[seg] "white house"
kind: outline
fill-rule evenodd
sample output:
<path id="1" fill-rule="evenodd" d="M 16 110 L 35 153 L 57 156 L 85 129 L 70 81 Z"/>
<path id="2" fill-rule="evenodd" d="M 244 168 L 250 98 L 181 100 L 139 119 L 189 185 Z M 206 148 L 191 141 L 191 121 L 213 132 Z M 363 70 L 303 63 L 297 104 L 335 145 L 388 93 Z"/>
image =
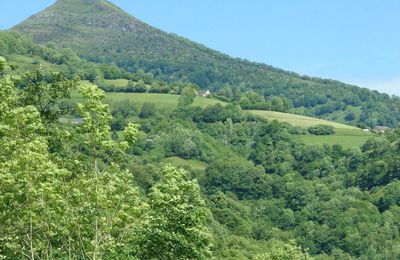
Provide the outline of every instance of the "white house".
<path id="1" fill-rule="evenodd" d="M 209 90 L 199 90 L 201 91 L 197 91 L 196 94 L 199 96 L 206 97 L 212 94 L 211 93 Z"/>

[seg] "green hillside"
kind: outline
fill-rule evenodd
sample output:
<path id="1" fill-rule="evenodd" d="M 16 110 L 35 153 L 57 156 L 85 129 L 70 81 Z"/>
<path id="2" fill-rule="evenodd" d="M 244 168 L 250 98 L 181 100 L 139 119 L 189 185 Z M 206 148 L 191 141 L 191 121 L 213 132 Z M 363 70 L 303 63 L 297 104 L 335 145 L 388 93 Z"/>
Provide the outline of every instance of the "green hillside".
<path id="1" fill-rule="evenodd" d="M 107 100 L 110 102 L 116 102 L 121 101 L 126 99 L 134 101 L 138 106 L 140 106 L 147 102 L 150 103 L 154 103 L 158 109 L 163 109 L 170 110 L 176 109 L 178 103 L 179 95 L 162 94 L 144 93 L 107 93 Z M 196 97 L 193 105 L 198 106 L 205 107 L 209 105 L 213 105 L 218 103 L 223 104 L 223 102 L 213 99 L 202 97 Z"/>
<path id="2" fill-rule="evenodd" d="M 400 101 L 385 94 L 331 80 L 303 76 L 266 65 L 233 58 L 181 37 L 161 31 L 131 16 L 106 0 L 58 0 L 55 4 L 11 29 L 31 36 L 35 42 L 46 44 L 52 43 L 60 47 L 70 47 L 87 60 L 99 63 L 114 64 L 131 72 L 136 72 L 139 68 L 151 73 L 158 79 L 167 82 L 181 81 L 194 83 L 204 89 L 209 88 L 229 100 L 240 99 L 246 106 L 269 107 L 273 102 L 277 111 L 294 111 L 323 118 L 333 118 L 337 114 L 350 112 L 346 107 L 355 106 L 360 112 L 353 124 L 360 123 L 370 126 L 380 125 L 397 126 L 400 118 L 399 108 Z M 247 93 L 250 89 L 256 92 L 262 97 L 251 100 L 254 95 Z M 283 106 L 275 102 L 277 97 L 283 100 Z"/>
<path id="3" fill-rule="evenodd" d="M 335 127 L 336 131 L 334 135 L 319 136 L 313 135 L 299 135 L 296 137 L 304 143 L 313 144 L 327 144 L 331 145 L 335 144 L 339 144 L 346 148 L 354 147 L 358 147 L 365 143 L 369 139 L 375 137 L 375 135 L 367 132 L 363 132 L 360 128 L 325 120 L 293 114 L 270 111 L 244 111 L 242 112 L 247 113 L 261 117 L 270 121 L 275 120 L 287 123 L 293 126 L 308 127 L 318 125 L 327 125 Z M 113 104 L 126 100 L 130 100 L 136 104 L 136 109 L 140 109 L 144 103 L 154 103 L 158 109 L 169 111 L 177 108 L 179 95 L 158 94 L 144 93 L 107 93 L 106 102 Z M 223 102 L 213 99 L 202 97 L 196 97 L 193 105 L 196 106 L 205 107 L 219 103 L 224 104 Z"/>
<path id="4" fill-rule="evenodd" d="M 271 120 L 277 120 L 283 122 L 289 123 L 293 126 L 307 127 L 319 124 L 332 126 L 336 128 L 343 129 L 350 129 L 360 131 L 360 129 L 355 127 L 330 121 L 295 114 L 285 113 L 273 111 L 251 110 L 250 109 L 249 113 Z"/>

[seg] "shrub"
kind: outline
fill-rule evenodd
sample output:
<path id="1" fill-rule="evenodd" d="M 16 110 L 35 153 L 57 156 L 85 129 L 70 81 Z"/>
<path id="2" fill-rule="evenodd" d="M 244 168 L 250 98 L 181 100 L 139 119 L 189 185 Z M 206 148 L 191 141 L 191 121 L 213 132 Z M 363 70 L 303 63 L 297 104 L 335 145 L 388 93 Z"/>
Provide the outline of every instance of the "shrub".
<path id="1" fill-rule="evenodd" d="M 317 125 L 309 127 L 308 126 L 308 131 L 310 134 L 319 135 L 331 135 L 335 134 L 335 128 L 333 126 L 325 125 Z"/>

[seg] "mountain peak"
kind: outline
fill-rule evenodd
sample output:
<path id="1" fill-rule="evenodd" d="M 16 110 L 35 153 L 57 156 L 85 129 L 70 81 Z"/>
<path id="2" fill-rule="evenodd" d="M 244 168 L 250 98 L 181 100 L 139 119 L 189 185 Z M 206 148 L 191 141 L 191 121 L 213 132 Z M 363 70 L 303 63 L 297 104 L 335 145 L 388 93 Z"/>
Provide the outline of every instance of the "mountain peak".
<path id="1" fill-rule="evenodd" d="M 49 7 L 16 26 L 13 29 L 30 35 L 35 41 L 42 42 L 46 42 L 51 41 L 57 43 L 67 39 L 75 38 L 78 44 L 79 39 L 83 37 L 83 31 L 86 36 L 91 35 L 106 35 L 110 36 L 119 32 L 131 32 L 140 24 L 145 25 L 113 4 L 105 0 L 59 0 Z"/>
<path id="2" fill-rule="evenodd" d="M 112 3 L 105 0 L 58 0 L 56 3 L 47 9 L 45 10 L 55 10 L 67 12 L 78 13 L 88 13 L 88 11 L 98 11 L 105 10 L 116 11 L 120 13 L 124 13 L 124 11 L 113 4 Z M 95 8 L 97 9 L 92 9 Z"/>

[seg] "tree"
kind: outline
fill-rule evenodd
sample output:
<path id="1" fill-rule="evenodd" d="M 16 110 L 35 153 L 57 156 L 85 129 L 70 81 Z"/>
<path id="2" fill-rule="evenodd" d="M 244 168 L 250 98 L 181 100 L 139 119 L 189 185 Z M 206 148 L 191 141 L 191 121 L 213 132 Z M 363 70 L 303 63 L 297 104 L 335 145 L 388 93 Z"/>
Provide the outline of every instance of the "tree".
<path id="1" fill-rule="evenodd" d="M 175 168 L 171 166 L 166 166 L 163 170 L 163 175 L 161 180 L 151 190 L 149 197 L 149 204 L 150 208 L 138 240 L 140 250 L 136 255 L 141 259 L 151 259 L 155 258 L 168 259 L 202 259 L 211 256 L 210 248 L 211 244 L 211 235 L 206 226 L 206 220 L 209 213 L 200 194 L 200 188 L 195 180 L 191 181 L 187 180 L 187 174 L 185 170 Z"/>
<path id="2" fill-rule="evenodd" d="M 74 259 L 97 258 L 113 259 L 118 258 L 130 258 L 134 248 L 130 242 L 134 236 L 139 219 L 138 215 L 145 207 L 138 198 L 138 192 L 132 180 L 132 176 L 129 172 L 121 170 L 116 162 L 128 145 L 135 143 L 138 133 L 138 125 L 129 123 L 124 132 L 125 141 L 117 144 L 110 139 L 108 122 L 110 118 L 108 106 L 102 103 L 104 93 L 94 86 L 83 86 L 80 90 L 86 101 L 78 106 L 84 120 L 77 128 L 66 128 L 48 132 L 42 122 L 43 118 L 38 109 L 26 100 L 26 104 L 20 101 L 25 95 L 23 90 L 17 90 L 15 81 L 10 78 L 2 78 L 0 82 L 0 93 L 2 97 L 0 103 L 0 180 L 0 258 L 4 257 L 13 259 L 26 258 L 33 259 L 37 258 L 58 259 L 70 258 Z M 50 154 L 48 144 L 50 139 L 49 135 L 62 135 L 69 142 L 64 142 L 64 148 Z M 44 89 L 45 96 L 49 94 Z"/>
<path id="3" fill-rule="evenodd" d="M 297 245 L 295 241 L 291 241 L 287 244 L 284 243 L 280 241 L 273 240 L 270 244 L 270 248 L 269 248 L 267 253 L 261 254 L 259 255 L 254 259 L 259 260 L 305 260 L 310 259 L 310 256 L 302 251 L 301 247 L 297 246 Z"/>
<path id="4" fill-rule="evenodd" d="M 24 90 L 21 95 L 21 102 L 26 105 L 32 105 L 38 110 L 43 120 L 50 121 L 56 120 L 67 111 L 63 111 L 60 107 L 60 100 L 72 97 L 71 96 L 71 91 L 75 89 L 78 83 L 78 78 L 75 77 L 73 80 L 67 80 L 61 73 L 48 73 L 39 70 L 32 72 L 28 72 L 22 76 L 20 85 Z"/>
<path id="5" fill-rule="evenodd" d="M 354 112 L 350 111 L 352 112 L 347 113 L 345 117 L 345 120 L 348 121 L 353 121 L 355 119 L 355 115 Z"/>
<path id="6" fill-rule="evenodd" d="M 134 236 L 135 228 L 139 221 L 138 217 L 144 206 L 138 198 L 138 191 L 133 182 L 131 174 L 127 171 L 121 170 L 118 164 L 119 158 L 124 155 L 124 151 L 130 144 L 134 144 L 136 140 L 139 126 L 134 124 L 129 124 L 124 132 L 126 142 L 118 143 L 111 140 L 109 123 L 111 116 L 107 105 L 101 101 L 106 95 L 94 85 L 81 86 L 80 91 L 86 102 L 78 104 L 78 108 L 83 118 L 83 123 L 77 128 L 76 153 L 80 163 L 74 165 L 80 173 L 73 180 L 71 184 L 74 193 L 69 195 L 68 199 L 71 206 L 68 225 L 72 228 L 69 235 L 72 252 L 85 252 L 83 256 L 78 254 L 77 258 L 127 258 L 133 249 L 129 241 Z"/>
<path id="7" fill-rule="evenodd" d="M 148 118 L 154 116 L 156 112 L 156 107 L 154 103 L 145 102 L 142 106 L 141 111 L 139 115 L 139 117 L 143 119 L 144 118 Z"/>
<path id="8" fill-rule="evenodd" d="M 0 229 L 1 236 L 0 241 L 0 258 L 7 257 L 11 259 L 23 258 L 58 258 L 57 249 L 54 243 L 62 241 L 62 234 L 67 230 L 62 220 L 67 208 L 66 202 L 62 196 L 66 190 L 63 182 L 68 174 L 66 170 L 59 169 L 51 160 L 48 150 L 46 139 L 44 135 L 45 129 L 41 121 L 39 112 L 32 106 L 19 106 L 15 84 L 10 78 L 0 79 L 0 122 L 1 126 L 0 131 Z"/>
<path id="9" fill-rule="evenodd" d="M 284 109 L 284 103 L 282 99 L 282 98 L 276 96 L 272 96 L 270 100 L 271 104 L 272 107 L 270 108 L 274 111 L 283 111 Z"/>
<path id="10" fill-rule="evenodd" d="M 0 56 L 0 71 L 1 73 L 4 69 L 6 60 L 4 57 Z"/>
<path id="11" fill-rule="evenodd" d="M 218 191 L 226 192 L 230 191 L 237 195 L 240 199 L 249 198 L 258 198 L 269 195 L 271 193 L 270 186 L 268 182 L 268 178 L 262 166 L 254 166 L 251 162 L 239 157 L 226 158 L 221 158 L 211 163 L 206 169 L 206 176 L 204 182 L 204 184 L 210 194 L 214 193 Z"/>
<path id="12" fill-rule="evenodd" d="M 178 107 L 184 107 L 189 105 L 193 103 L 196 96 L 196 92 L 194 88 L 190 86 L 188 86 L 182 89 L 181 95 L 178 101 Z"/>

